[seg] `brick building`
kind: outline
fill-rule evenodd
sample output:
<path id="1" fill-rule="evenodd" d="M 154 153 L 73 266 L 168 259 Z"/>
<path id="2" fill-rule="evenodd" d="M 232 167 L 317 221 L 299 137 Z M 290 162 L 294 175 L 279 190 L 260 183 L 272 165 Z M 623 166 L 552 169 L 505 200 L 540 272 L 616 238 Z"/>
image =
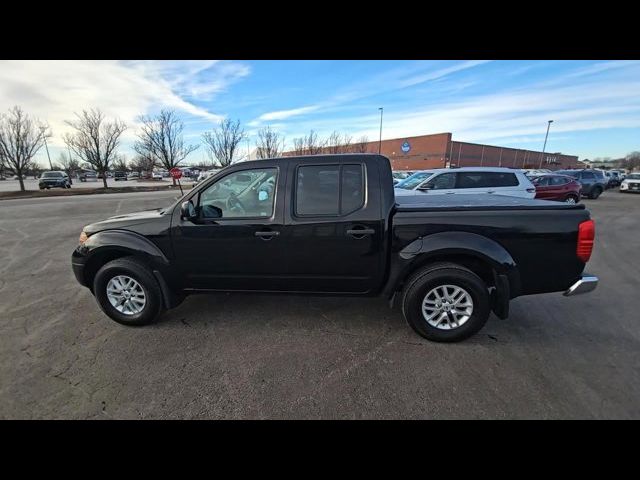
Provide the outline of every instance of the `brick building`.
<path id="1" fill-rule="evenodd" d="M 497 166 L 517 168 L 547 168 L 553 170 L 572 168 L 578 168 L 578 157 L 556 153 L 544 153 L 537 151 L 454 141 L 451 132 L 402 138 L 381 141 L 381 153 L 391 159 L 393 170 L 415 170 L 446 167 L 487 166 Z M 373 153 L 378 153 L 379 141 L 368 142 L 367 151 Z"/>

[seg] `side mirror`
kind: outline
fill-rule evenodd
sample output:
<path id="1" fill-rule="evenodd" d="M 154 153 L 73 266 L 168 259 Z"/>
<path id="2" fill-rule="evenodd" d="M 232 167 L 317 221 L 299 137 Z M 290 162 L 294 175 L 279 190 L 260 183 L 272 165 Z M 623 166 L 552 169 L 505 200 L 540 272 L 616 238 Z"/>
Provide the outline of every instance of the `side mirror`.
<path id="1" fill-rule="evenodd" d="M 434 187 L 434 185 L 430 183 L 426 183 L 418 187 L 417 190 L 423 191 L 427 191 L 433 189 Z"/>
<path id="2" fill-rule="evenodd" d="M 191 220 L 195 219 L 197 215 L 196 212 L 195 208 L 192 202 L 191 201 L 187 201 L 182 203 L 181 208 L 181 219 L 184 220 Z"/>

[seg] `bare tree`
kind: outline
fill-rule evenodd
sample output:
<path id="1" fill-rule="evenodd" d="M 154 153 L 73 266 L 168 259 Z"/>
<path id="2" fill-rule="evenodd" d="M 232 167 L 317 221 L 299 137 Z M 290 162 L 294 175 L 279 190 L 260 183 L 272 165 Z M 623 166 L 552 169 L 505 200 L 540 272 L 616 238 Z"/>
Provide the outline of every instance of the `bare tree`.
<path id="1" fill-rule="evenodd" d="M 129 166 L 132 170 L 138 172 L 141 177 L 150 176 L 150 175 L 154 168 L 158 165 L 156 160 L 152 157 L 138 154 L 134 159 L 130 161 Z"/>
<path id="2" fill-rule="evenodd" d="M 635 151 L 630 153 L 621 161 L 622 167 L 632 171 L 640 168 L 640 151 Z"/>
<path id="3" fill-rule="evenodd" d="M 322 153 L 327 141 L 323 141 L 319 139 L 318 135 L 315 131 L 311 130 L 309 134 L 303 137 L 293 139 L 294 147 L 294 151 L 296 155 L 317 155 Z"/>
<path id="4" fill-rule="evenodd" d="M 326 144 L 327 142 L 326 152 L 332 154 L 338 154 L 341 150 L 341 146 L 342 136 L 338 131 L 333 131 L 328 138 Z"/>
<path id="5" fill-rule="evenodd" d="M 103 113 L 98 108 L 90 110 L 83 110 L 81 114 L 76 114 L 77 120 L 67 121 L 65 122 L 75 130 L 75 132 L 64 135 L 64 140 L 67 145 L 80 159 L 89 164 L 102 175 L 104 187 L 108 189 L 107 180 L 107 173 L 111 162 L 115 157 L 121 135 L 126 129 L 125 123 L 118 119 L 111 122 L 106 121 Z"/>
<path id="6" fill-rule="evenodd" d="M 275 158 L 281 156 L 284 149 L 285 138 L 279 134 L 268 126 L 261 129 L 258 133 L 258 140 L 256 141 L 257 153 L 257 158 L 260 159 Z"/>
<path id="7" fill-rule="evenodd" d="M 344 134 L 342 140 L 340 149 L 340 153 L 351 153 L 352 149 L 352 138 L 349 134 Z"/>
<path id="8" fill-rule="evenodd" d="M 133 148 L 141 156 L 154 159 L 156 163 L 161 165 L 167 170 L 177 167 L 188 155 L 199 147 L 199 145 L 185 145 L 183 137 L 184 123 L 178 118 L 173 110 L 161 110 L 160 114 L 154 117 L 146 116 L 141 116 L 140 120 L 142 124 L 141 132 L 138 135 L 139 140 L 135 142 Z"/>
<path id="9" fill-rule="evenodd" d="M 128 170 L 128 166 L 127 162 L 126 157 L 125 155 L 115 155 L 112 162 L 112 169 L 115 171 L 121 171 L 125 172 Z"/>
<path id="10" fill-rule="evenodd" d="M 31 165 L 33 157 L 44 144 L 45 139 L 50 136 L 46 125 L 24 113 L 20 107 L 14 106 L 8 113 L 0 115 L 0 157 L 3 163 L 18 176 L 21 191 L 25 191 L 23 175 Z"/>
<path id="11" fill-rule="evenodd" d="M 361 136 L 358 140 L 353 143 L 351 147 L 351 151 L 355 153 L 367 153 L 368 151 L 368 145 L 369 141 L 367 136 Z"/>
<path id="12" fill-rule="evenodd" d="M 58 159 L 58 163 L 60 164 L 62 169 L 66 172 L 71 179 L 75 172 L 80 169 L 80 163 L 78 159 L 72 157 L 68 154 L 61 152 Z"/>
<path id="13" fill-rule="evenodd" d="M 245 137 L 245 132 L 240 126 L 240 120 L 224 119 L 217 128 L 210 132 L 205 132 L 202 137 L 208 150 L 208 154 L 214 166 L 218 166 L 225 167 L 231 164 L 236 159 L 238 147 L 240 143 Z"/>
<path id="14" fill-rule="evenodd" d="M 305 137 L 298 137 L 293 140 L 294 150 L 294 154 L 300 156 L 305 154 Z"/>

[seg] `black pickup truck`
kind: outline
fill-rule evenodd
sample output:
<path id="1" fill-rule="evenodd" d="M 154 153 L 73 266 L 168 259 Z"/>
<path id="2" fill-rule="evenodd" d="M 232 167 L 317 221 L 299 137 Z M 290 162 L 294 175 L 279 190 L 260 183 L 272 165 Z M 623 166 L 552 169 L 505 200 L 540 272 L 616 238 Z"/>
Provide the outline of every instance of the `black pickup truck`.
<path id="1" fill-rule="evenodd" d="M 290 292 L 315 294 L 383 296 L 400 304 L 410 326 L 419 334 L 434 341 L 459 341 L 482 329 L 491 311 L 503 319 L 508 316 L 510 299 L 523 295 L 556 292 L 572 295 L 593 290 L 599 279 L 582 273 L 593 249 L 594 224 L 584 206 L 489 195 L 456 195 L 395 198 L 390 161 L 384 156 L 367 154 L 291 157 L 238 163 L 224 169 L 202 182 L 169 208 L 118 216 L 85 226 L 71 260 L 76 279 L 93 292 L 101 309 L 115 321 L 131 326 L 152 323 L 165 310 L 175 307 L 189 294 L 216 291 Z"/>

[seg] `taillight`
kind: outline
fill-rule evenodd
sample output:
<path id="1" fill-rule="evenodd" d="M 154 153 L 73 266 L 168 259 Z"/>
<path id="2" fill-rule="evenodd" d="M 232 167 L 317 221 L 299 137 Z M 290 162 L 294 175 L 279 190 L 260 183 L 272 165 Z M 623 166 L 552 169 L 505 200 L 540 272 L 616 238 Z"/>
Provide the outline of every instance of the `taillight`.
<path id="1" fill-rule="evenodd" d="M 589 260 L 592 253 L 595 235 L 595 224 L 593 220 L 588 220 L 583 222 L 579 225 L 577 245 L 576 253 L 578 258 L 585 263 Z"/>

